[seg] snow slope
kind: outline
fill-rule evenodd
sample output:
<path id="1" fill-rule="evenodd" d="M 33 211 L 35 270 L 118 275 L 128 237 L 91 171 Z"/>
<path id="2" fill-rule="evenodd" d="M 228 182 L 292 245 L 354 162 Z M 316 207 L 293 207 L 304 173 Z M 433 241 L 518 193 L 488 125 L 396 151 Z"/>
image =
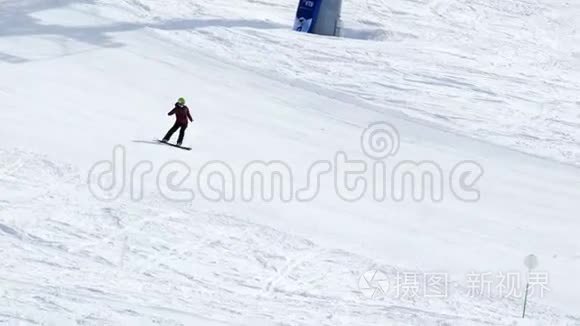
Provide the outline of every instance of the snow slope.
<path id="1" fill-rule="evenodd" d="M 448 1 L 373 1 L 345 4 L 345 39 L 323 38 L 289 32 L 295 1 L 282 1 L 108 0 L 0 0 L 0 254 L 0 324 L 17 325 L 516 325 L 579 325 L 580 257 L 579 222 L 574 216 L 580 207 L 579 132 L 580 118 L 574 96 L 579 88 L 576 4 L 554 1 Z M 370 123 L 386 120 L 401 132 L 400 150 L 389 164 L 407 160 L 436 162 L 447 174 L 458 161 L 474 160 L 486 171 L 477 186 L 482 198 L 474 203 L 460 201 L 446 191 L 443 202 L 376 201 L 369 195 L 353 203 L 338 198 L 328 177 L 315 201 L 254 201 L 210 202 L 200 197 L 184 203 L 166 199 L 158 190 L 154 173 L 143 180 L 144 199 L 132 200 L 128 190 L 113 202 L 99 200 L 89 190 L 87 176 L 94 163 L 111 158 L 115 145 L 123 145 L 129 168 L 146 159 L 157 173 L 171 159 L 186 163 L 195 175 L 207 161 L 222 160 L 238 171 L 253 160 L 281 160 L 290 165 L 300 186 L 312 161 L 334 158 L 336 151 L 372 163 L 361 151 L 360 135 Z M 465 277 L 471 273 L 523 273 L 522 259 L 532 252 L 540 258 L 540 269 L 550 275 L 548 294 L 531 298 L 528 323 L 520 319 L 521 298 L 472 295 Z M 359 287 L 360 276 L 377 269 L 392 281 L 401 273 L 444 273 L 450 277 L 449 294 L 443 298 L 384 296 L 369 299 Z M 187 132 L 191 153 L 144 142 L 161 136 L 172 121 L 164 116 L 177 96 L 187 96 L 195 121 Z"/>

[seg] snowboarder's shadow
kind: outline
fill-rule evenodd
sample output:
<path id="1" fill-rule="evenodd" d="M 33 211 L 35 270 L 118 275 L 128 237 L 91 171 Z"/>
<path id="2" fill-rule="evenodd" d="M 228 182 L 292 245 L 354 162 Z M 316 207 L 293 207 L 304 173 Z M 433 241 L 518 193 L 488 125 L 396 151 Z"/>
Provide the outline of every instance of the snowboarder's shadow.
<path id="1" fill-rule="evenodd" d="M 132 140 L 132 142 L 137 143 L 153 144 L 158 145 L 164 145 L 158 141 L 154 141 L 138 140 Z"/>
<path id="2" fill-rule="evenodd" d="M 191 151 L 193 149 L 190 147 L 173 144 L 168 142 L 162 142 L 159 140 L 150 141 L 140 140 L 134 140 L 131 142 L 138 143 L 153 144 L 158 145 L 162 145 L 169 146 L 182 149 L 187 151 Z"/>

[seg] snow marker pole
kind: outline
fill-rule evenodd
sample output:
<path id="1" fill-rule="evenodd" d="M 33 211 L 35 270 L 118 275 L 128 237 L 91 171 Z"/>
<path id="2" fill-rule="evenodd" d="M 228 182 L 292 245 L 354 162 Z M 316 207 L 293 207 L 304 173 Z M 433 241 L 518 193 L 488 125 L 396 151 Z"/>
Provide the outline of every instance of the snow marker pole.
<path id="1" fill-rule="evenodd" d="M 524 258 L 524 264 L 528 269 L 526 284 L 526 287 L 525 296 L 523 309 L 522 318 L 525 318 L 529 289 L 529 278 L 531 270 L 532 270 L 538 266 L 538 259 L 535 255 L 531 254 Z"/>
<path id="2" fill-rule="evenodd" d="M 527 303 L 528 295 L 529 285 L 529 281 L 527 281 L 526 285 L 525 298 L 524 302 L 522 318 L 525 318 Z M 529 272 L 528 274 L 528 279 L 529 277 Z"/>

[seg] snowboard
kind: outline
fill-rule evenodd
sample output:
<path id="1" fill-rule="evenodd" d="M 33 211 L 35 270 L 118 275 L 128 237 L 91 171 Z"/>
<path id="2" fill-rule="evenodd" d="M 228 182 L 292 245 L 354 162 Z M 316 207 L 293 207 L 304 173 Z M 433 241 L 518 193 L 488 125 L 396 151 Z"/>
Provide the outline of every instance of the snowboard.
<path id="1" fill-rule="evenodd" d="M 179 148 L 184 150 L 191 151 L 192 149 L 193 148 L 182 146 L 178 146 L 177 144 L 167 143 L 169 142 L 164 142 L 158 139 L 157 142 L 161 143 L 159 144 L 164 144 L 172 147 Z"/>

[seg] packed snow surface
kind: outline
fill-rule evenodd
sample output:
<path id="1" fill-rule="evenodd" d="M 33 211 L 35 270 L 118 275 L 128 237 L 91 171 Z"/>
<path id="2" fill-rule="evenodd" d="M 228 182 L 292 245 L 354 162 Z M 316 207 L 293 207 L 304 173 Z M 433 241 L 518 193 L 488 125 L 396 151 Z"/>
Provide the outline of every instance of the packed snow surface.
<path id="1" fill-rule="evenodd" d="M 22 325 L 580 325 L 580 219 L 580 36 L 580 2 L 557 0 L 368 0 L 344 2 L 342 38 L 320 37 L 291 31 L 297 3 L 292 0 L 0 0 L 0 324 Z M 412 161 L 436 165 L 444 181 L 440 200 L 397 198 L 397 183 L 381 201 L 370 190 L 354 200 L 342 197 L 332 173 L 321 177 L 317 195 L 307 201 L 294 196 L 289 200 L 245 199 L 238 190 L 230 200 L 210 200 L 197 189 L 204 168 L 219 161 L 233 171 L 237 191 L 244 168 L 253 162 L 278 162 L 290 168 L 295 191 L 306 186 L 309 169 L 317 160 L 335 164 L 341 156 L 366 163 L 369 190 L 380 178 L 368 172 L 381 161 L 390 169 Z M 181 95 L 186 98 L 195 121 L 189 126 L 185 143 L 193 148 L 191 153 L 155 143 L 173 123 L 166 114 Z M 398 147 L 387 158 L 370 155 L 365 143 L 369 128 L 387 126 Z M 195 198 L 180 197 L 164 172 L 169 163 L 189 170 L 184 185 L 194 190 Z M 455 192 L 457 166 L 483 172 L 477 180 L 462 174 L 458 185 L 475 185 L 467 198 Z M 122 167 L 108 191 L 94 177 L 95 167 Z M 521 319 L 524 286 L 528 278 L 533 285 L 525 319 Z M 540 263 L 529 275 L 523 262 L 532 253 Z M 134 178 L 136 171 L 148 171 L 142 179 Z"/>

